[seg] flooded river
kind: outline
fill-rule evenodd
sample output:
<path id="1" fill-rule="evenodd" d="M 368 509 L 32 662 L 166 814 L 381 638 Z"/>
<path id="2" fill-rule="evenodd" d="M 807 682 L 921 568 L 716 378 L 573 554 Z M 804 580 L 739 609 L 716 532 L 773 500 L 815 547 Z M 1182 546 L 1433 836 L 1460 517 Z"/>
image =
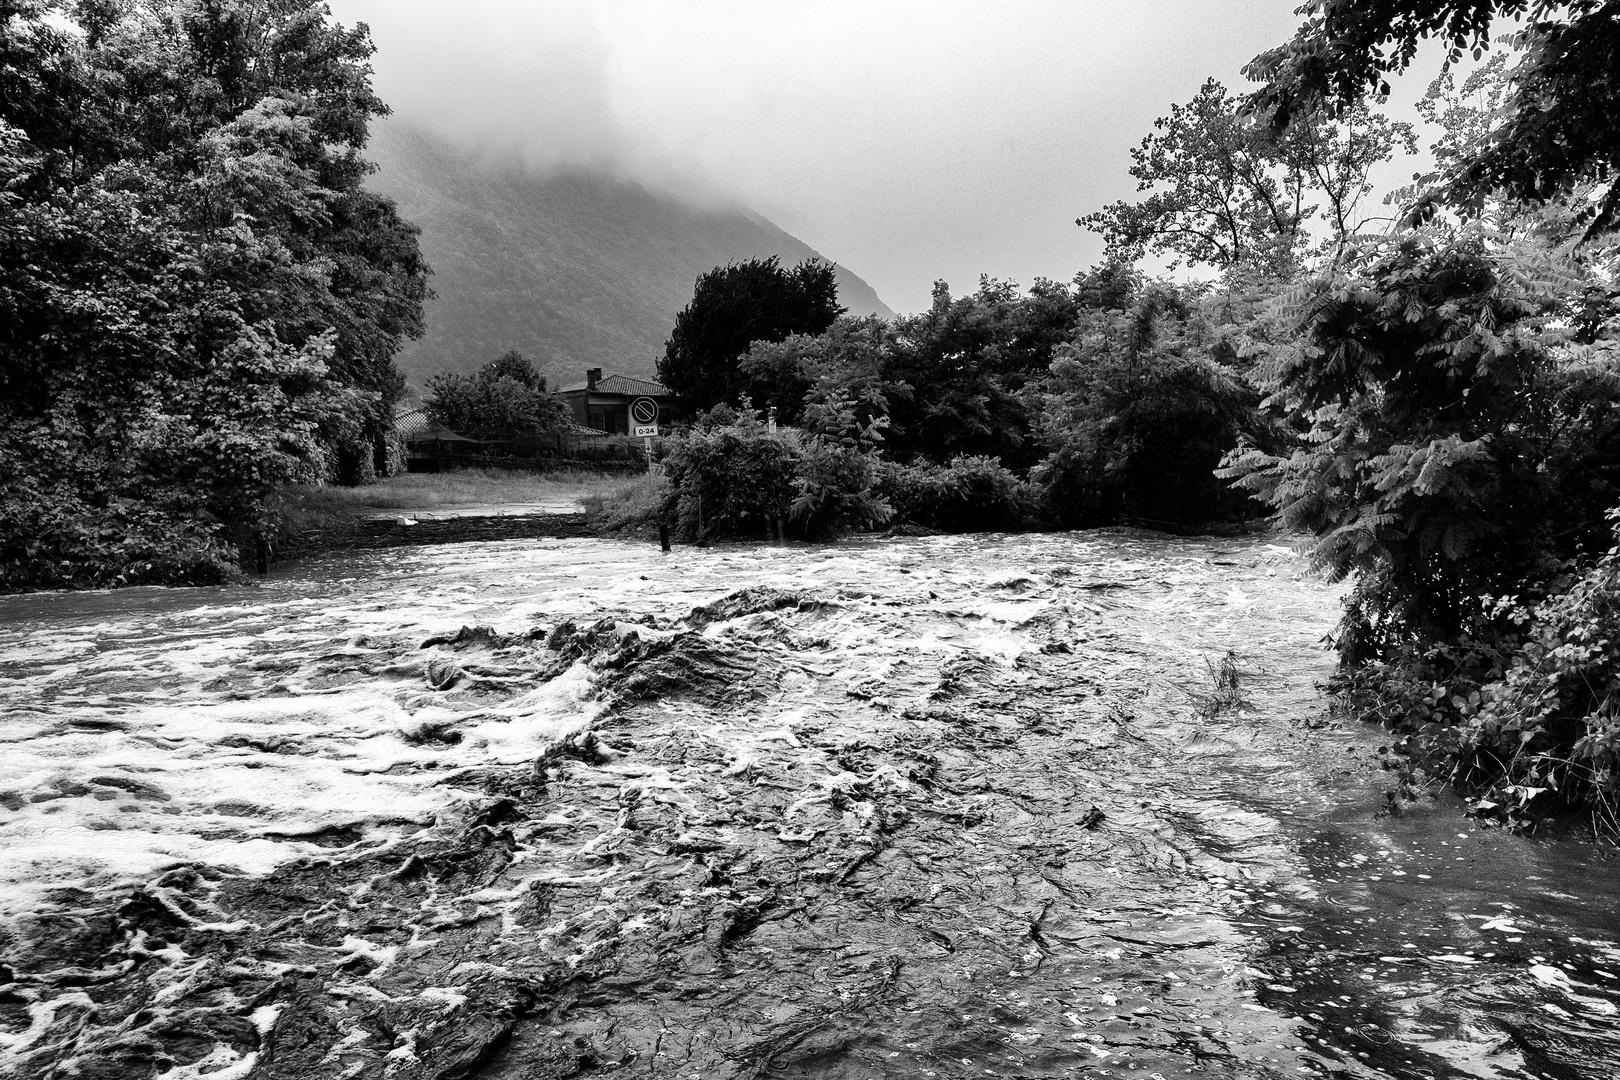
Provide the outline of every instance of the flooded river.
<path id="1" fill-rule="evenodd" d="M 1611 860 L 1591 845 L 1479 828 L 1443 797 L 1386 815 L 1379 731 L 1330 717 L 1320 687 L 1340 591 L 1308 576 L 1287 547 L 1261 539 L 1194 540 L 1110 533 L 894 539 L 676 550 L 598 540 L 510 541 L 335 556 L 279 572 L 257 587 L 0 598 L 0 1076 L 170 1078 L 930 1077 L 1612 1077 L 1620 1075 L 1620 894 Z"/>

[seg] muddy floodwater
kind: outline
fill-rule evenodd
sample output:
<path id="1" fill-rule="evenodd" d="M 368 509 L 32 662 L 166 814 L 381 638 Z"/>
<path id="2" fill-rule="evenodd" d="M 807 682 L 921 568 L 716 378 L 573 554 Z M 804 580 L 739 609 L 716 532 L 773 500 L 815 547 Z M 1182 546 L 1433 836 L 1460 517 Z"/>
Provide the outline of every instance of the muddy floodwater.
<path id="1" fill-rule="evenodd" d="M 678 549 L 598 540 L 508 541 L 333 556 L 279 572 L 257 587 L 0 598 L 0 1076 L 86 1080 L 287 1078 L 820 1077 L 1620 1077 L 1620 886 L 1608 855 L 1573 838 L 1515 836 L 1474 825 L 1445 797 L 1386 814 L 1379 730 L 1330 716 L 1321 688 L 1341 589 L 1310 577 L 1285 543 L 1107 532 Z M 1229 650 L 1240 674 L 1237 694 L 1216 692 Z"/>

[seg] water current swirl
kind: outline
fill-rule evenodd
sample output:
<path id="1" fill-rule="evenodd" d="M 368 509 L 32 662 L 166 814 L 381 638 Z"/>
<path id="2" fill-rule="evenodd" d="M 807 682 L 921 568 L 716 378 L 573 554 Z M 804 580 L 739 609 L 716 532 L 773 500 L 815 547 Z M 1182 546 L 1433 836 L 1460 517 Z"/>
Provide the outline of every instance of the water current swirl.
<path id="1" fill-rule="evenodd" d="M 1321 688 L 1340 590 L 1311 577 L 1287 546 L 1267 539 L 1193 540 L 1113 533 L 915 538 L 677 550 L 602 540 L 525 540 L 331 556 L 281 571 L 257 586 L 0 598 L 0 1076 L 101 1078 L 804 1077 L 1612 1077 L 1620 1074 L 1620 892 L 1603 851 L 1570 839 L 1526 838 L 1477 827 L 1443 797 L 1387 817 L 1377 729 L 1330 717 Z M 1220 696 L 1210 674 L 1231 651 L 1239 691 Z"/>

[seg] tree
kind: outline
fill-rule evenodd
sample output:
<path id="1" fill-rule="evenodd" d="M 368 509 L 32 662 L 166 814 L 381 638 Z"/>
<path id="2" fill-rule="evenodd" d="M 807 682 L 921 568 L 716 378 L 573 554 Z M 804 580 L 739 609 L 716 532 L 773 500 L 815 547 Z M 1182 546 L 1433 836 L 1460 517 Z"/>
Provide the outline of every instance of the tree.
<path id="1" fill-rule="evenodd" d="M 833 267 L 813 259 L 785 271 L 776 256 L 719 266 L 698 278 L 691 302 L 679 313 L 658 368 L 660 380 L 683 398 L 688 407 L 701 410 L 722 402 L 735 404 L 747 387 L 737 363 L 755 341 L 778 342 L 794 334 L 820 335 L 845 310 L 838 305 Z"/>
<path id="2" fill-rule="evenodd" d="M 430 419 L 471 438 L 497 440 L 521 439 L 561 428 L 567 421 L 567 410 L 556 396 L 548 393 L 545 379 L 536 372 L 530 359 L 513 349 L 469 376 L 444 372 L 429 379 L 430 396 L 425 405 Z"/>
<path id="3" fill-rule="evenodd" d="M 756 342 L 739 361 L 739 373 L 747 379 L 747 393 L 757 408 L 776 408 L 779 422 L 798 425 L 808 405 L 842 395 L 854 402 L 864 424 L 888 414 L 888 402 L 883 376 L 884 362 L 892 348 L 893 331 L 888 323 L 878 316 L 853 317 L 844 314 L 820 335 L 793 335 L 779 342 Z"/>
<path id="4" fill-rule="evenodd" d="M 1521 56 L 1511 75 L 1512 89 L 1496 122 L 1452 164 L 1439 199 L 1476 214 L 1485 200 L 1498 193 L 1533 203 L 1569 197 L 1589 185 L 1599 185 L 1599 194 L 1582 211 L 1589 235 L 1620 227 L 1620 6 L 1612 0 L 1575 0 L 1566 4 L 1533 0 L 1315 0 L 1301 9 L 1308 16 L 1291 41 L 1254 59 L 1244 73 L 1264 85 L 1254 97 L 1253 111 L 1281 130 L 1324 107 L 1335 112 L 1389 92 L 1388 78 L 1410 68 L 1421 40 L 1436 38 L 1447 48 L 1446 69 L 1470 52 L 1477 60 L 1490 45 L 1490 31 L 1499 20 L 1524 20 L 1510 40 Z"/>
<path id="5" fill-rule="evenodd" d="M 1078 294 L 1064 285 L 1039 279 L 1024 297 L 1013 283 L 982 276 L 978 290 L 953 299 L 947 282 L 936 282 L 928 311 L 895 319 L 881 369 L 889 405 L 888 451 L 899 461 L 926 459 L 945 463 L 960 455 L 994 457 L 1019 470 L 1027 468 L 1038 456 L 1030 437 L 1030 416 L 1018 393 L 1027 382 L 1044 376 L 1054 345 L 1066 338 L 1079 314 Z"/>
<path id="6" fill-rule="evenodd" d="M 1412 146 L 1412 129 L 1357 106 L 1334 121 L 1320 113 L 1301 119 L 1280 136 L 1246 114 L 1245 100 L 1231 97 L 1221 83 L 1210 78 L 1187 106 L 1177 105 L 1131 153 L 1138 190 L 1151 193 L 1140 202 L 1119 201 L 1076 222 L 1104 236 L 1112 258 L 1132 261 L 1148 250 L 1221 269 L 1258 265 L 1285 270 L 1308 238 L 1308 223 L 1320 209 L 1339 244 L 1361 227 L 1355 213 L 1359 200 L 1371 190 L 1367 175 L 1374 164 L 1389 159 L 1396 145 Z M 1325 208 L 1310 200 L 1321 197 Z"/>
<path id="7" fill-rule="evenodd" d="M 1340 652 L 1353 663 L 1406 647 L 1493 636 L 1493 597 L 1521 598 L 1543 585 L 1561 561 L 1605 544 L 1609 530 L 1604 513 L 1620 499 L 1620 379 L 1615 360 L 1612 301 L 1602 331 L 1583 343 L 1577 330 L 1583 278 L 1595 272 L 1564 252 L 1530 244 L 1504 245 L 1498 236 L 1474 226 L 1456 238 L 1428 233 L 1405 234 L 1376 244 L 1350 272 L 1326 274 L 1289 298 L 1300 337 L 1272 354 L 1266 386 L 1300 435 L 1289 454 L 1252 449 L 1232 456 L 1224 473 L 1275 509 L 1283 526 L 1315 535 L 1312 559 L 1337 579 L 1355 575 L 1358 581 L 1339 632 Z"/>
<path id="8" fill-rule="evenodd" d="M 277 483 L 370 472 L 402 381 L 391 359 L 400 342 L 420 331 L 426 275 L 413 228 L 360 184 L 369 167 L 361 156 L 370 118 L 387 110 L 369 89 L 368 31 L 334 25 L 314 0 L 135 0 L 123 4 L 0 0 L 0 454 L 8 474 L 0 501 L 0 576 L 14 584 L 93 583 L 218 575 L 236 543 L 268 524 L 267 498 Z"/>
<path id="9" fill-rule="evenodd" d="M 1066 527 L 1092 527 L 1128 519 L 1175 528 L 1243 516 L 1244 505 L 1213 475 L 1223 456 L 1245 439 L 1270 445 L 1274 436 L 1258 409 L 1260 394 L 1216 358 L 1224 341 L 1201 309 L 1201 288 L 1141 283 L 1118 307 L 1086 310 L 1068 341 L 1056 349 L 1048 376 L 1025 393 L 1034 413 L 1036 439 L 1049 453 L 1030 473 L 1043 492 L 1051 519 Z"/>

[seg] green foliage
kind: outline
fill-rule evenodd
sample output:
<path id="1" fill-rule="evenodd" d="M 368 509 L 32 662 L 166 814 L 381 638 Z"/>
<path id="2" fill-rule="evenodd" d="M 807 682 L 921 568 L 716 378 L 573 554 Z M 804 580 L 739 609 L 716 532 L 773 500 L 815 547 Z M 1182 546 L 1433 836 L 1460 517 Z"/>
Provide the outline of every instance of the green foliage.
<path id="1" fill-rule="evenodd" d="M 779 421 L 818 426 L 806 418 L 812 411 L 845 400 L 865 427 L 880 420 L 886 452 L 896 459 L 946 461 L 963 454 L 1000 457 L 1020 469 L 1034 461 L 1036 448 L 1029 438 L 1032 422 L 1019 390 L 1044 375 L 1055 345 L 1067 339 L 1085 302 L 1116 292 L 1127 273 L 1109 266 L 1070 285 L 1039 280 L 1023 295 L 1013 284 L 984 278 L 975 292 L 953 299 L 945 283 L 937 283 L 930 311 L 889 321 L 876 318 L 840 318 L 822 334 L 793 336 L 779 343 L 756 343 L 738 364 L 755 402 L 776 407 Z"/>
<path id="2" fill-rule="evenodd" d="M 538 374 L 530 359 L 514 349 L 485 365 L 470 377 L 446 371 L 428 380 L 430 396 L 423 405 L 430 419 L 472 439 L 511 440 L 558 430 L 568 423 L 568 414 L 561 400 L 548 392 L 545 379 Z"/>
<path id="3" fill-rule="evenodd" d="M 1341 676 L 1341 688 L 1364 714 L 1379 720 L 1401 734 L 1396 746 L 1416 768 L 1475 792 L 1471 813 L 1518 827 L 1533 826 L 1539 814 L 1560 809 L 1591 808 L 1610 835 L 1620 834 L 1620 575 L 1620 547 L 1613 547 L 1589 568 L 1559 575 L 1549 596 L 1532 606 L 1502 600 L 1493 605 L 1501 632 L 1488 641 L 1468 638 L 1419 646 L 1408 642 L 1387 657 Z"/>
<path id="4" fill-rule="evenodd" d="M 796 480 L 801 457 L 798 439 L 787 431 L 768 433 L 755 416 L 707 429 L 697 429 L 671 441 L 662 465 L 671 489 L 665 506 L 674 538 L 694 543 L 714 537 L 768 534 L 774 521 L 787 516 L 797 496 Z"/>
<path id="5" fill-rule="evenodd" d="M 1601 804 L 1613 824 L 1620 809 L 1620 548 L 1613 547 L 1569 586 L 1528 611 L 1509 612 L 1510 620 L 1525 627 L 1522 644 L 1513 650 L 1505 672 L 1464 697 L 1453 691 L 1447 700 L 1459 712 L 1459 778 L 1474 785 L 1496 784 L 1497 797 L 1517 809 L 1528 807 L 1541 794 L 1550 802 Z"/>
<path id="6" fill-rule="evenodd" d="M 1448 68 L 1470 50 L 1477 61 L 1490 44 L 1490 32 L 1498 20 L 1519 22 L 1510 40 L 1521 56 L 1511 75 L 1511 90 L 1494 122 L 1446 168 L 1447 180 L 1438 198 L 1476 214 L 1488 199 L 1505 192 L 1514 199 L 1543 203 L 1568 197 L 1595 183 L 1608 188 L 1581 211 L 1592 233 L 1613 230 L 1620 219 L 1620 91 L 1620 10 L 1605 0 L 1542 3 L 1525 0 L 1324 0 L 1301 10 L 1309 15 L 1291 41 L 1254 59 L 1244 74 L 1266 84 L 1256 96 L 1256 107 L 1280 128 L 1316 111 L 1323 101 L 1340 110 L 1370 95 L 1388 96 L 1388 77 L 1407 69 L 1416 57 L 1420 41 L 1433 37 L 1446 46 Z"/>
<path id="7" fill-rule="evenodd" d="M 1620 351 L 1616 347 L 1611 257 L 1602 248 L 1570 248 L 1471 227 L 1458 234 L 1414 233 L 1369 245 L 1349 267 L 1296 290 L 1286 303 L 1301 332 L 1297 343 L 1274 349 L 1263 369 L 1274 402 L 1297 434 L 1291 453 L 1248 449 L 1231 455 L 1223 472 L 1276 509 L 1282 525 L 1313 534 L 1313 561 L 1336 577 L 1356 578 L 1335 638 L 1345 666 L 1341 687 L 1357 708 L 1401 733 L 1400 748 L 1430 774 L 1487 792 L 1475 809 L 1519 824 L 1541 807 L 1610 802 L 1615 786 L 1612 707 L 1618 556 L 1613 552 L 1590 567 L 1584 554 L 1610 542 L 1609 509 L 1620 502 Z"/>
<path id="8" fill-rule="evenodd" d="M 1244 99 L 1230 97 L 1220 82 L 1209 78 L 1192 101 L 1154 122 L 1156 130 L 1131 152 L 1139 190 L 1152 193 L 1138 203 L 1119 201 L 1076 222 L 1104 236 L 1112 257 L 1132 262 L 1148 250 L 1223 269 L 1255 264 L 1286 269 L 1307 240 L 1306 224 L 1320 212 L 1339 244 L 1361 227 L 1356 205 L 1372 189 L 1367 177 L 1372 166 L 1389 159 L 1397 146 L 1415 150 L 1412 128 L 1355 106 L 1336 119 L 1320 112 L 1296 117 L 1281 135 L 1245 114 Z"/>
<path id="9" fill-rule="evenodd" d="M 127 566 L 209 566 L 263 522 L 267 494 L 279 483 L 323 473 L 357 480 L 373 472 L 401 383 L 390 357 L 403 338 L 418 331 L 426 278 L 411 228 L 361 185 L 367 121 L 385 109 L 369 90 L 367 34 L 332 25 L 314 2 L 158 3 L 146 0 L 120 5 L 5 4 L 0 13 L 0 364 L 0 453 L 26 466 L 31 484 L 10 483 L 0 513 L 5 582 L 16 585 L 128 580 Z M 119 534 L 168 558 L 125 557 Z M 35 556 L 44 537 L 56 537 L 64 556 L 40 562 Z"/>
<path id="10" fill-rule="evenodd" d="M 1069 342 L 1058 348 L 1048 379 L 1031 388 L 1030 397 L 1038 403 L 1038 438 L 1049 454 L 1032 472 L 1051 520 L 1065 527 L 1092 527 L 1125 519 L 1177 530 L 1244 515 L 1243 499 L 1217 480 L 1214 470 L 1243 437 L 1268 444 L 1274 436 L 1258 412 L 1259 396 L 1241 377 L 1216 359 L 1232 346 L 1201 310 L 1198 291 L 1159 285 L 1141 289 L 1129 310 L 1088 311 Z"/>
<path id="11" fill-rule="evenodd" d="M 738 363 L 754 342 L 777 342 L 795 334 L 820 335 L 845 310 L 837 304 L 837 287 L 831 265 L 809 260 L 788 271 L 780 267 L 776 255 L 715 268 L 698 279 L 691 302 L 679 313 L 658 368 L 659 380 L 682 397 L 687 407 L 702 410 L 719 403 L 735 403 L 748 388 Z"/>
<path id="12" fill-rule="evenodd" d="M 1037 521 L 1036 499 L 1031 487 L 994 458 L 961 456 L 944 465 L 925 462 L 909 465 L 885 462 L 879 467 L 877 494 L 894 509 L 894 520 L 950 533 L 1014 531 L 1029 527 Z"/>
<path id="13" fill-rule="evenodd" d="M 1516 594 L 1545 577 L 1560 560 L 1602 540 L 1604 511 L 1620 499 L 1620 380 L 1610 348 L 1572 340 L 1568 322 L 1587 267 L 1573 256 L 1532 248 L 1497 248 L 1479 229 L 1452 240 L 1419 233 L 1371 246 L 1357 272 L 1327 276 L 1297 291 L 1289 300 L 1302 332 L 1299 344 L 1274 351 L 1268 373 L 1274 400 L 1303 434 L 1287 456 L 1249 450 L 1231 457 L 1226 474 L 1276 509 L 1283 525 L 1316 535 L 1312 558 L 1336 577 L 1357 574 L 1358 583 L 1341 629 L 1340 647 L 1352 661 L 1374 656 L 1399 643 L 1489 636 L 1492 619 L 1485 597 Z"/>
<path id="14" fill-rule="evenodd" d="M 798 533 L 808 538 L 825 538 L 886 523 L 892 515 L 892 510 L 876 491 L 878 458 L 874 453 L 851 444 L 849 440 L 835 440 L 815 435 L 806 435 L 800 439 L 801 456 L 795 476 L 796 494 L 788 516 Z"/>
<path id="15" fill-rule="evenodd" d="M 1260 307 L 1277 282 L 1248 268 L 1234 269 L 1224 291 L 1147 285 L 1131 267 L 1115 262 L 1078 276 L 1071 285 L 1039 281 L 1026 292 L 986 277 L 975 292 L 956 298 L 939 282 L 930 311 L 893 320 L 842 318 L 822 334 L 753 345 L 739 369 L 776 409 L 780 421 L 866 454 L 880 449 L 888 461 L 878 478 L 881 492 L 912 522 L 942 529 L 1016 528 L 1051 519 L 1066 526 L 1098 526 L 1127 518 L 1176 529 L 1245 515 L 1249 502 L 1217 481 L 1212 471 L 1243 435 L 1268 447 L 1275 436 L 1244 373 L 1276 328 Z M 732 423 L 738 415 L 727 409 L 723 418 L 700 420 L 700 428 Z M 1034 465 L 1033 486 L 1016 480 Z M 1029 505 L 1039 491 L 1040 514 Z"/>
<path id="16" fill-rule="evenodd" d="M 945 282 L 937 282 L 929 311 L 896 319 L 882 349 L 881 378 L 891 426 L 887 436 L 888 454 L 899 460 L 948 461 L 960 455 L 997 457 L 1022 470 L 1038 456 L 1031 438 L 1032 420 L 1018 391 L 1045 373 L 1055 345 L 1066 338 L 1078 319 L 1081 288 L 1040 280 L 1022 298 L 1011 283 L 982 278 L 977 292 L 953 299 Z"/>
<path id="17" fill-rule="evenodd" d="M 664 511 L 676 539 L 697 543 L 715 537 L 768 535 L 778 520 L 791 526 L 794 535 L 817 539 L 886 520 L 890 510 L 874 494 L 875 456 L 852 438 L 835 438 L 790 428 L 769 432 L 757 412 L 747 407 L 740 412 L 729 409 L 671 442 L 663 463 L 669 489 Z"/>
<path id="18" fill-rule="evenodd" d="M 805 397 L 816 383 L 821 371 L 829 365 L 829 355 L 836 347 L 832 340 L 834 328 L 820 335 L 794 334 L 780 341 L 756 341 L 738 361 L 738 372 L 747 385 L 745 395 L 749 401 L 766 410 L 774 409 L 779 423 L 795 424 L 801 413 Z M 834 324 L 835 329 L 848 318 L 841 317 Z"/>

